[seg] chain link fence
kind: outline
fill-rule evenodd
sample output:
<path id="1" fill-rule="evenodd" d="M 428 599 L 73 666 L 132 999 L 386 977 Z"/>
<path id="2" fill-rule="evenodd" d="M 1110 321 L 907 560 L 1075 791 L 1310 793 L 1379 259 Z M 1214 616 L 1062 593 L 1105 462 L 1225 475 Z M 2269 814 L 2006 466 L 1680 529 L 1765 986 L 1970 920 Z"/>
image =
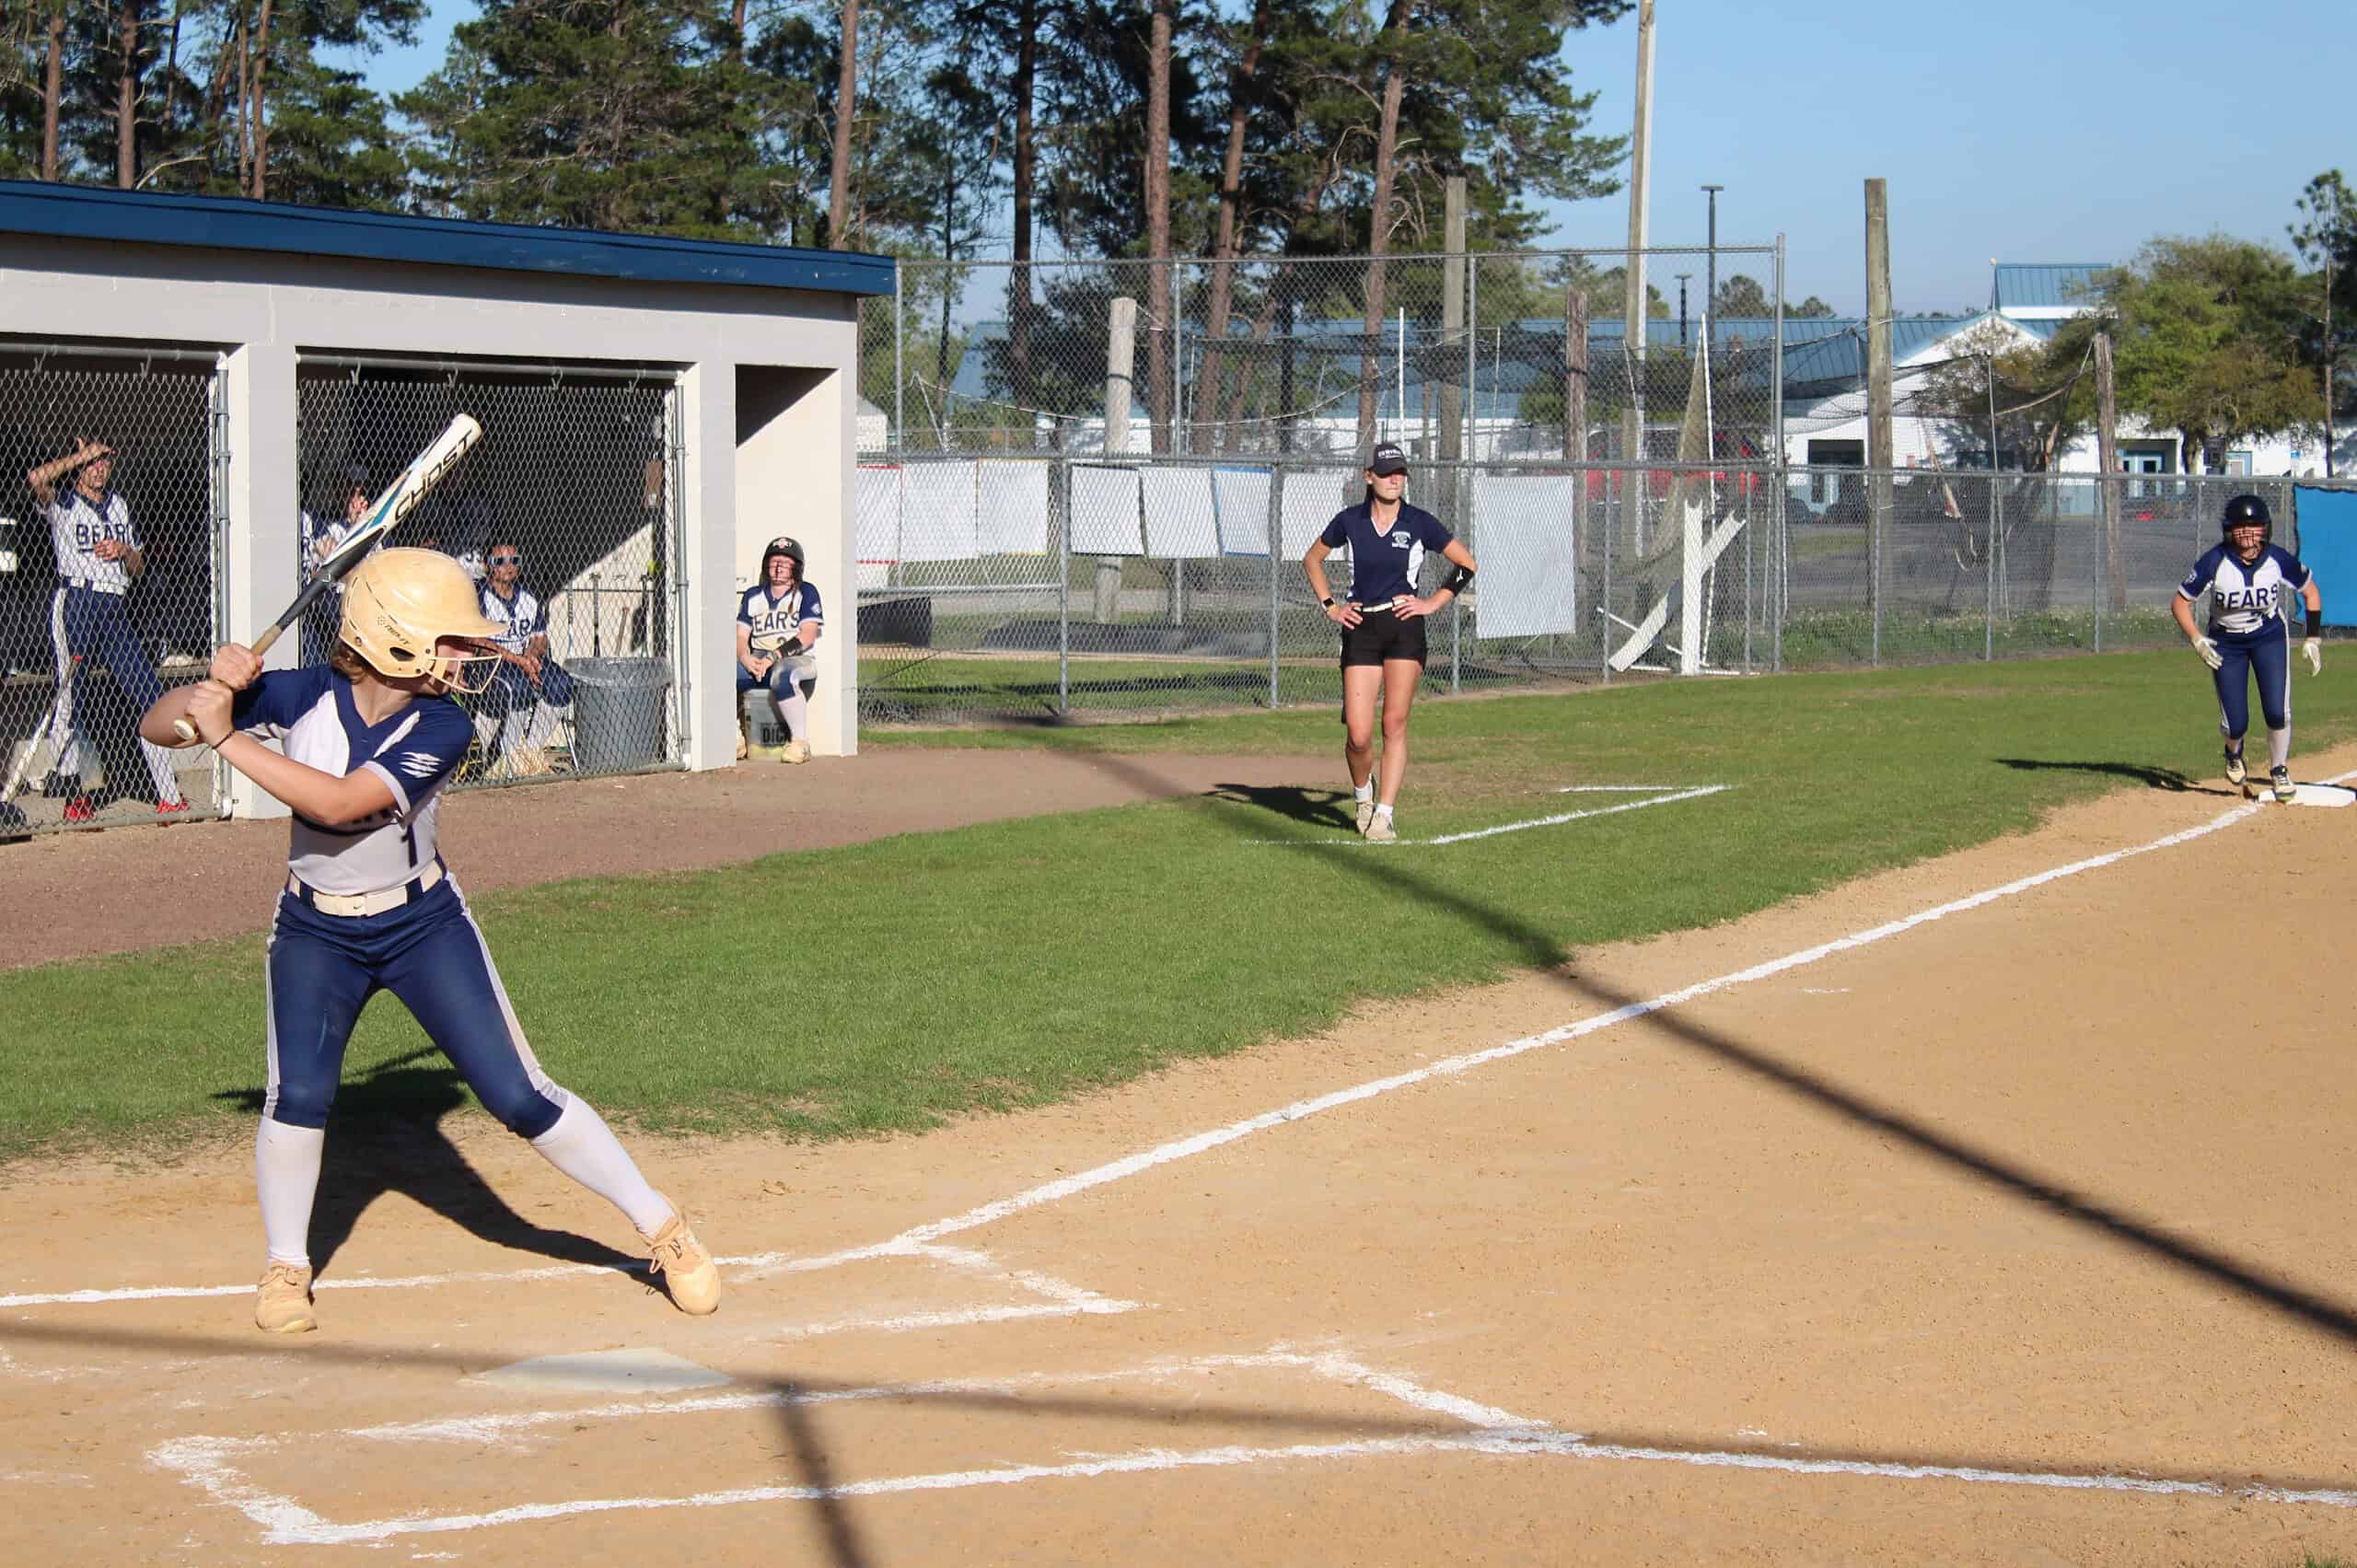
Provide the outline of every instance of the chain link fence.
<path id="1" fill-rule="evenodd" d="M 675 486 L 679 435 L 671 372 L 627 366 L 402 360 L 312 354 L 298 364 L 302 570 L 333 549 L 344 525 L 460 412 L 478 418 L 485 436 L 388 542 L 446 550 L 475 578 L 485 614 L 508 629 L 505 658 L 485 692 L 465 698 L 478 738 L 452 788 L 555 776 L 616 773 L 684 765 L 686 738 L 680 589 L 671 564 L 680 558 Z M 333 646 L 341 604 L 332 591 L 302 626 L 305 662 L 323 660 Z"/>
<path id="2" fill-rule="evenodd" d="M 1409 498 L 1437 514 L 1480 560 L 1480 579 L 1431 628 L 1427 691 L 1489 690 L 1681 672 L 1742 672 L 1986 659 L 2169 645 L 2176 584 L 2218 534 L 2216 519 L 2228 494 L 2262 494 L 2294 542 L 2293 483 L 2227 476 L 2112 479 L 2118 521 L 2107 528 L 2097 475 L 1580 464 L 1534 459 L 1418 465 Z M 1307 590 L 1300 557 L 1336 511 L 1362 498 L 1359 471 L 1322 458 L 986 459 L 905 454 L 859 470 L 862 719 L 873 723 L 949 722 L 1339 701 L 1338 637 Z M 1347 593 L 1349 563 L 1340 553 L 1327 563 L 1337 594 Z M 1432 560 L 1422 587 L 1430 593 L 1446 569 Z"/>
<path id="3" fill-rule="evenodd" d="M 226 531 L 225 444 L 218 355 L 210 350 L 0 341 L 0 753 L 12 793 L 0 808 L 0 834 L 216 812 L 221 780 L 209 752 L 149 748 L 135 737 L 139 716 L 163 688 L 201 678 L 221 626 L 216 569 Z M 102 449 L 99 460 L 72 459 Z"/>

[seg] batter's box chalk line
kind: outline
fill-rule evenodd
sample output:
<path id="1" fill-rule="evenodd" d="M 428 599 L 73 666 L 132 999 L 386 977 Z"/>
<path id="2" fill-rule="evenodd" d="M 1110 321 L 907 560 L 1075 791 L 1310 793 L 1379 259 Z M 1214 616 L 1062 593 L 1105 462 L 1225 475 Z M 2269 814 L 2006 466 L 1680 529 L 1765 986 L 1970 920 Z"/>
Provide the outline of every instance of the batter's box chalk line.
<path id="1" fill-rule="evenodd" d="M 1338 1351 L 1309 1353 L 1279 1349 L 1260 1353 L 1155 1361 L 1120 1370 L 891 1385 L 824 1391 L 784 1390 L 621 1401 L 589 1407 L 457 1417 L 318 1433 L 288 1432 L 260 1437 L 189 1436 L 149 1449 L 149 1461 L 250 1520 L 264 1545 L 353 1544 L 613 1513 L 807 1503 L 1182 1470 L 1291 1466 L 1457 1453 L 1507 1458 L 1659 1464 L 1815 1477 L 1997 1486 L 2353 1508 L 2357 1491 L 2123 1474 L 1805 1457 L 1787 1453 L 1671 1448 L 1599 1441 L 1365 1365 Z M 338 1522 L 251 1478 L 278 1451 L 353 1453 L 356 1444 L 457 1444 L 489 1452 L 528 1450 L 542 1429 L 577 1430 L 598 1423 L 890 1400 L 919 1403 L 929 1395 L 968 1397 L 1133 1381 L 1167 1381 L 1234 1369 L 1291 1369 L 1388 1398 L 1456 1430 L 1287 1445 L 1220 1445 L 1188 1450 L 1159 1445 L 1069 1456 L 1057 1464 L 1017 1462 L 815 1486 L 760 1485 L 683 1493 L 538 1500 L 477 1512 Z"/>
<path id="2" fill-rule="evenodd" d="M 1254 839 L 1244 842 L 1256 845 L 1320 849 L 1436 847 L 1477 841 L 1506 834 L 1609 816 L 1710 796 L 1736 787 L 1727 784 L 1689 786 L 1674 785 L 1593 784 L 1560 786 L 1554 794 L 1645 794 L 1653 798 L 1549 815 L 1474 830 L 1422 839 L 1404 838 L 1378 842 L 1362 837 Z"/>

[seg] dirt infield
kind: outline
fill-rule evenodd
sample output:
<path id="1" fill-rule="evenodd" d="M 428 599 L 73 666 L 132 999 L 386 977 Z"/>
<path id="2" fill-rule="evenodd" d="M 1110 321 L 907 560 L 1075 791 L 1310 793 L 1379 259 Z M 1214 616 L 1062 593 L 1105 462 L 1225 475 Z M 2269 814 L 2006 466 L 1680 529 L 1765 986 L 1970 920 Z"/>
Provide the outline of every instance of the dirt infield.
<path id="1" fill-rule="evenodd" d="M 207 1156 L 165 1175 L 16 1169 L 0 1219 L 0 1473 L 14 1502 L 11 1560 L 246 1562 L 337 1545 L 438 1561 L 1655 1562 L 2254 1563 L 2356 1552 L 2357 1164 L 2340 1156 L 2357 1109 L 2338 934 L 2357 813 L 2242 806 L 2220 793 L 2132 791 L 2062 813 L 2039 830 L 1702 932 L 1581 955 L 1563 971 L 1359 1015 L 1328 1035 L 1177 1069 L 1066 1106 L 870 1144 L 656 1144 L 647 1162 L 724 1255 L 729 1295 L 715 1318 L 682 1319 L 622 1267 L 623 1226 L 502 1133 L 453 1128 L 462 1159 L 423 1179 L 411 1149 L 342 1140 L 324 1187 L 339 1208 L 316 1336 L 276 1344 L 246 1327 L 259 1237 L 243 1156 Z M 2305 772 L 2357 768 L 2354 748 Z"/>

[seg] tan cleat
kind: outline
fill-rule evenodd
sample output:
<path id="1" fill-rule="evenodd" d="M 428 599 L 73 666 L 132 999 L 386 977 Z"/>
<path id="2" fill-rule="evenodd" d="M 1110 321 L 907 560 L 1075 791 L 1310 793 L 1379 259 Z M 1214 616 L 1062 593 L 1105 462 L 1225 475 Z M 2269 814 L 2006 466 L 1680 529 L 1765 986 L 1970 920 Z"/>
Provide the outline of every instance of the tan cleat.
<path id="1" fill-rule="evenodd" d="M 1398 837 L 1391 816 L 1377 813 L 1374 815 L 1364 832 L 1364 837 L 1370 842 L 1395 842 Z"/>
<path id="2" fill-rule="evenodd" d="M 260 1283 L 255 1315 L 256 1327 L 268 1333 L 296 1333 L 310 1331 L 318 1328 L 311 1300 L 312 1270 L 309 1266 L 273 1261 L 270 1263 Z"/>
<path id="3" fill-rule="evenodd" d="M 708 1252 L 691 1231 L 682 1214 L 675 1208 L 671 1218 L 655 1235 L 645 1237 L 652 1252 L 652 1272 L 661 1274 L 674 1305 L 690 1315 L 702 1316 L 714 1312 L 719 1303 L 720 1287 L 716 1268 Z"/>
<path id="4" fill-rule="evenodd" d="M 1355 826 L 1358 832 L 1364 836 L 1376 817 L 1376 804 L 1370 799 L 1356 802 Z"/>
<path id="5" fill-rule="evenodd" d="M 810 749 L 807 742 L 797 738 L 787 742 L 779 751 L 778 761 L 787 764 L 807 763 L 811 757 Z"/>

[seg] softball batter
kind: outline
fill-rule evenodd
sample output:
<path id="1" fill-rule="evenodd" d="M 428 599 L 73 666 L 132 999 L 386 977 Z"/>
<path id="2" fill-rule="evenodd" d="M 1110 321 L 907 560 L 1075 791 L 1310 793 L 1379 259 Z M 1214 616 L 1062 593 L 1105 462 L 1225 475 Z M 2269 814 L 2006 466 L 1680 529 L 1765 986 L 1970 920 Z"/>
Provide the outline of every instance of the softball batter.
<path id="1" fill-rule="evenodd" d="M 644 1237 L 676 1306 L 693 1315 L 714 1312 L 720 1295 L 716 1269 L 679 1210 L 653 1189 L 595 1109 L 546 1076 L 518 1025 L 483 936 L 436 847 L 441 793 L 468 749 L 471 723 L 448 691 L 477 691 L 496 666 L 499 628 L 480 613 L 475 586 L 457 561 L 433 551 L 391 548 L 365 560 L 347 579 L 337 650 L 328 665 L 266 672 L 251 649 L 232 643 L 215 651 L 208 679 L 164 695 L 144 715 L 142 736 L 157 746 L 178 746 L 173 722 L 188 718 L 202 742 L 293 809 L 289 876 L 280 894 L 266 959 L 268 1085 L 257 1142 L 257 1185 L 268 1249 L 254 1319 L 267 1332 L 299 1332 L 316 1328 L 308 1237 L 329 1115 L 349 1036 L 363 1005 L 379 990 L 398 996 L 492 1111 L 559 1169 L 620 1208 Z M 283 754 L 261 744 L 265 735 L 283 742 Z"/>
<path id="2" fill-rule="evenodd" d="M 1472 582 L 1477 563 L 1469 551 L 1431 514 L 1403 501 L 1409 466 L 1401 447 L 1384 442 L 1374 448 L 1364 475 L 1367 492 L 1362 503 L 1338 513 L 1306 552 L 1303 562 L 1310 587 L 1329 620 L 1343 629 L 1341 659 L 1344 690 L 1345 760 L 1354 790 L 1356 828 L 1365 838 L 1378 842 L 1395 841 L 1394 807 L 1407 768 L 1407 719 L 1428 656 L 1424 623 Z M 1339 601 L 1329 589 L 1323 563 L 1332 550 L 1347 545 L 1351 552 L 1352 581 L 1348 601 Z M 1457 568 L 1432 597 L 1416 596 L 1418 576 L 1426 552 L 1438 552 Z M 1383 747 L 1377 798 L 1374 740 L 1377 693 L 1381 694 Z"/>
<path id="3" fill-rule="evenodd" d="M 2222 517 L 2222 543 L 2202 553 L 2180 585 L 2171 607 L 2180 630 L 2210 669 L 2218 698 L 2226 780 L 2252 795 L 2242 748 L 2248 723 L 2248 684 L 2256 675 L 2269 741 L 2270 794 L 2276 801 L 2290 801 L 2296 791 L 2288 769 L 2291 706 L 2289 598 L 2296 590 L 2306 611 L 2302 652 L 2314 676 L 2321 671 L 2321 598 L 2314 575 L 2294 555 L 2271 544 L 2271 517 L 2263 497 L 2245 494 L 2227 500 Z M 2193 607 L 2205 591 L 2212 597 L 2208 633 L 2196 628 Z"/>

